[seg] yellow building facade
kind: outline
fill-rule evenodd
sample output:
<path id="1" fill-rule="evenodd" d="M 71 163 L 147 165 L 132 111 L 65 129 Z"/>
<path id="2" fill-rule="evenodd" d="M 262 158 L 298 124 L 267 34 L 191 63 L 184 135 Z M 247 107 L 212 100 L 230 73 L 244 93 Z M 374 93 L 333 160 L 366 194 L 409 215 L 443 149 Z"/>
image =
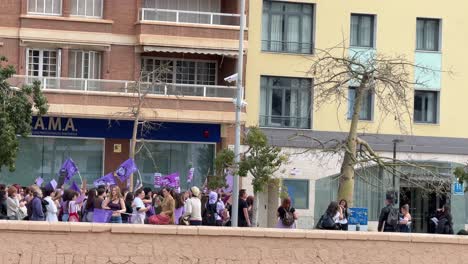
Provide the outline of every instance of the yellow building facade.
<path id="1" fill-rule="evenodd" d="M 310 227 L 317 219 L 317 212 L 324 208 L 317 200 L 319 181 L 327 177 L 339 173 L 340 157 L 335 157 L 326 162 L 317 160 L 318 152 L 314 151 L 303 154 L 310 142 L 305 136 L 295 141 L 290 139 L 300 134 L 325 139 L 338 137 L 349 130 L 348 103 L 344 98 L 341 104 L 330 103 L 317 108 L 314 102 L 313 75 L 309 72 L 317 50 L 326 49 L 345 43 L 347 49 L 367 49 L 388 56 L 404 55 L 411 63 L 430 67 L 437 71 L 433 76 L 421 76 L 429 79 L 427 87 L 414 87 L 414 103 L 411 110 L 411 119 L 407 123 L 408 130 L 403 132 L 393 117 L 382 118 L 386 113 L 381 113 L 374 97 L 369 98 L 368 113 L 362 113 L 364 117 L 359 126 L 359 132 L 368 136 L 370 142 L 381 155 L 391 157 L 396 146 L 397 158 L 407 160 L 440 162 L 441 166 L 449 170 L 458 164 L 464 164 L 468 159 L 468 117 L 463 114 L 463 105 L 468 92 L 464 87 L 468 79 L 466 63 L 468 54 L 463 51 L 464 41 L 468 36 L 464 30 L 468 25 L 465 12 L 468 4 L 461 1 L 455 5 L 432 0 L 428 1 L 419 0 L 411 1 L 338 0 L 292 1 L 250 0 L 249 5 L 249 46 L 247 58 L 246 77 L 247 125 L 263 127 L 272 143 L 292 153 L 301 153 L 293 156 L 286 168 L 291 172 L 281 176 L 287 179 L 304 181 L 290 184 L 302 185 L 307 183 L 308 196 L 300 199 L 306 200 L 301 211 L 306 219 L 300 225 Z M 281 79 L 277 78 L 304 78 L 311 83 L 310 102 L 304 101 L 305 94 L 292 92 L 299 88 L 292 83 L 301 83 L 300 79 Z M 457 203 L 459 197 L 446 198 L 455 206 L 466 206 Z M 465 222 L 466 217 L 464 208 L 459 218 L 460 224 Z M 414 70 L 411 81 L 418 79 L 422 74 Z M 303 109 L 303 103 L 308 103 L 308 111 Z M 404 141 L 394 143 L 395 139 Z"/>

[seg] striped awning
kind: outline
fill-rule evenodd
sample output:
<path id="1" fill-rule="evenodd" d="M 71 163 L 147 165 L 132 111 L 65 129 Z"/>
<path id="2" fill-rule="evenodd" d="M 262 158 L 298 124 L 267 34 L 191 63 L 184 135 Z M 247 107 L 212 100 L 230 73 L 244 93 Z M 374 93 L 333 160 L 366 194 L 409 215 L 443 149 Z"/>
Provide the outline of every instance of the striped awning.
<path id="1" fill-rule="evenodd" d="M 198 54 L 213 55 L 221 55 L 229 57 L 237 57 L 238 55 L 238 51 L 232 50 L 215 49 L 209 48 L 202 48 L 180 47 L 176 47 L 156 46 L 144 46 L 143 48 L 143 52 L 155 52 L 178 53 Z"/>

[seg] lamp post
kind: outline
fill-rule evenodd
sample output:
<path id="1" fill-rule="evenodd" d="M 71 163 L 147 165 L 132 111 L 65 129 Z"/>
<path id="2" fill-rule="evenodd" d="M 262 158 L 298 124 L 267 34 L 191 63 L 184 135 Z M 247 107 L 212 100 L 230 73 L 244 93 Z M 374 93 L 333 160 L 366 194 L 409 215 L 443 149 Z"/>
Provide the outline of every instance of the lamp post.
<path id="1" fill-rule="evenodd" d="M 398 193 L 399 195 L 399 190 L 397 193 L 396 188 L 396 167 L 395 169 L 396 163 L 396 158 L 397 148 L 397 144 L 400 143 L 404 142 L 403 140 L 399 139 L 395 139 L 391 142 L 393 142 L 393 165 L 392 170 L 393 174 L 392 181 L 393 191 L 395 195 L 395 204 L 397 204 L 399 200 Z"/>
<path id="2" fill-rule="evenodd" d="M 240 159 L 240 145 L 241 123 L 240 117 L 241 115 L 241 110 L 243 103 L 242 93 L 243 75 L 243 52 L 245 21 L 245 0 L 240 0 L 240 21 L 239 42 L 239 46 L 237 66 L 237 95 L 235 103 L 235 144 L 234 149 L 235 159 L 235 163 L 239 165 Z M 237 169 L 233 177 L 233 194 L 232 205 L 231 226 L 236 227 L 238 226 L 238 216 L 239 184 L 239 175 Z"/>

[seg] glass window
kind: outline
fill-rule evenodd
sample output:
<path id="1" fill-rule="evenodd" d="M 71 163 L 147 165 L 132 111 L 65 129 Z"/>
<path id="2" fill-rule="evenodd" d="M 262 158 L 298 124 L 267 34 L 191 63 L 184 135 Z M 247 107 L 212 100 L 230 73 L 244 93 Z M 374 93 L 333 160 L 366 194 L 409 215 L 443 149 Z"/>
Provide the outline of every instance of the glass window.
<path id="1" fill-rule="evenodd" d="M 352 14 L 351 17 L 351 46 L 360 47 L 374 47 L 374 16 L 372 15 Z"/>
<path id="2" fill-rule="evenodd" d="M 284 179 L 283 180 L 283 185 L 286 189 L 289 197 L 291 198 L 292 202 L 292 206 L 297 209 L 309 209 L 309 180 Z"/>
<path id="3" fill-rule="evenodd" d="M 28 13 L 34 14 L 49 15 L 61 15 L 62 9 L 62 0 L 28 0 Z"/>
<path id="4" fill-rule="evenodd" d="M 262 50 L 266 51 L 296 53 L 305 53 L 310 54 L 313 50 L 312 34 L 313 30 L 313 4 L 308 4 L 290 3 L 265 0 L 263 7 L 262 30 Z"/>
<path id="5" fill-rule="evenodd" d="M 146 58 L 142 58 L 142 68 L 145 72 L 144 77 L 149 83 L 155 80 L 166 83 L 192 84 L 207 85 L 215 85 L 217 78 L 217 63 L 214 61 L 196 61 L 184 60 L 168 59 Z"/>
<path id="6" fill-rule="evenodd" d="M 7 184 L 12 184 L 17 183 L 24 186 L 28 186 L 32 184 L 37 177 L 42 176 L 47 182 L 53 179 L 58 180 L 57 175 L 64 161 L 68 158 L 72 158 L 79 169 L 81 175 L 89 184 L 103 175 L 103 140 L 81 139 L 64 138 L 32 137 L 24 138 L 20 137 L 18 142 L 20 142 L 18 156 L 16 162 L 16 169 L 13 173 L 6 170 L 2 170 L 0 178 L 0 182 Z M 75 179 L 78 184 L 81 182 L 76 174 Z"/>
<path id="7" fill-rule="evenodd" d="M 261 79 L 261 99 L 260 125 L 264 127 L 281 127 L 304 128 L 310 128 L 311 100 L 311 93 L 312 85 L 311 79 L 279 77 L 267 77 L 263 76 Z"/>
<path id="8" fill-rule="evenodd" d="M 101 53 L 93 51 L 87 51 L 71 50 L 69 57 L 69 78 L 92 79 L 101 79 Z"/>
<path id="9" fill-rule="evenodd" d="M 47 77 L 59 77 L 58 70 L 58 55 L 56 50 L 29 49 L 28 50 L 28 55 L 27 59 L 28 69 L 28 76 Z"/>
<path id="10" fill-rule="evenodd" d="M 362 120 L 372 120 L 373 104 L 373 96 L 371 91 L 366 91 L 366 93 L 363 97 L 361 104 L 360 116 L 359 119 Z M 351 87 L 349 88 L 348 101 L 348 119 L 352 119 L 352 116 L 354 112 L 354 105 L 356 94 L 356 89 L 355 87 Z"/>
<path id="11" fill-rule="evenodd" d="M 142 150 L 136 156 L 136 162 L 140 171 L 145 186 L 154 186 L 154 173 L 158 172 L 164 175 L 177 172 L 180 174 L 180 178 L 181 188 L 185 190 L 192 186 L 203 186 L 207 175 L 213 172 L 213 166 L 215 151 L 215 144 L 185 143 L 148 142 L 147 142 L 142 149 L 140 143 L 136 148 Z M 192 183 L 188 184 L 187 179 L 188 172 L 192 165 L 195 170 L 194 177 Z"/>
<path id="12" fill-rule="evenodd" d="M 437 123 L 438 99 L 438 92 L 428 91 L 416 91 L 414 99 L 414 118 L 415 122 L 430 123 Z"/>
<path id="13" fill-rule="evenodd" d="M 71 14 L 74 16 L 95 17 L 100 18 L 102 17 L 103 1 L 101 0 L 72 0 L 72 7 Z"/>
<path id="14" fill-rule="evenodd" d="M 439 33 L 440 35 L 440 20 L 436 19 L 429 19 L 417 18 L 417 50 L 438 51 L 440 50 L 439 40 L 440 38 Z"/>

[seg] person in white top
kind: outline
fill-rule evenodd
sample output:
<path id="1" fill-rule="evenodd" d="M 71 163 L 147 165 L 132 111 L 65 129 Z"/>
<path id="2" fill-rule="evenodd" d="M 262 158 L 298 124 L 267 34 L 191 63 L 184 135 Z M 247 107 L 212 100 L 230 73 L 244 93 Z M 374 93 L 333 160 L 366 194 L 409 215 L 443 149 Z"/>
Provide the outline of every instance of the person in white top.
<path id="1" fill-rule="evenodd" d="M 144 206 L 143 200 L 145 196 L 145 193 L 143 189 L 138 189 L 135 193 L 135 197 L 133 203 L 132 202 L 133 214 L 134 214 L 132 220 L 133 224 L 144 224 L 144 222 L 148 208 Z"/>
<path id="2" fill-rule="evenodd" d="M 341 230 L 343 230 L 347 231 L 348 229 L 348 207 L 347 202 L 345 199 L 341 199 L 339 203 L 339 211 L 340 215 L 338 223 Z"/>
<path id="3" fill-rule="evenodd" d="M 44 196 L 45 196 L 44 200 L 47 201 L 46 210 L 47 210 L 46 215 L 46 221 L 51 222 L 58 222 L 58 217 L 57 215 L 58 211 L 57 206 L 55 202 L 52 197 L 56 196 L 55 195 L 55 191 L 52 189 L 45 189 Z"/>
<path id="4" fill-rule="evenodd" d="M 199 188 L 195 186 L 190 189 L 191 193 L 191 198 L 187 199 L 185 203 L 184 208 L 185 212 L 183 216 L 186 217 L 186 216 L 190 216 L 189 220 L 190 224 L 191 225 L 198 226 L 202 224 L 201 206 L 201 202 L 199 198 L 200 192 Z"/>

